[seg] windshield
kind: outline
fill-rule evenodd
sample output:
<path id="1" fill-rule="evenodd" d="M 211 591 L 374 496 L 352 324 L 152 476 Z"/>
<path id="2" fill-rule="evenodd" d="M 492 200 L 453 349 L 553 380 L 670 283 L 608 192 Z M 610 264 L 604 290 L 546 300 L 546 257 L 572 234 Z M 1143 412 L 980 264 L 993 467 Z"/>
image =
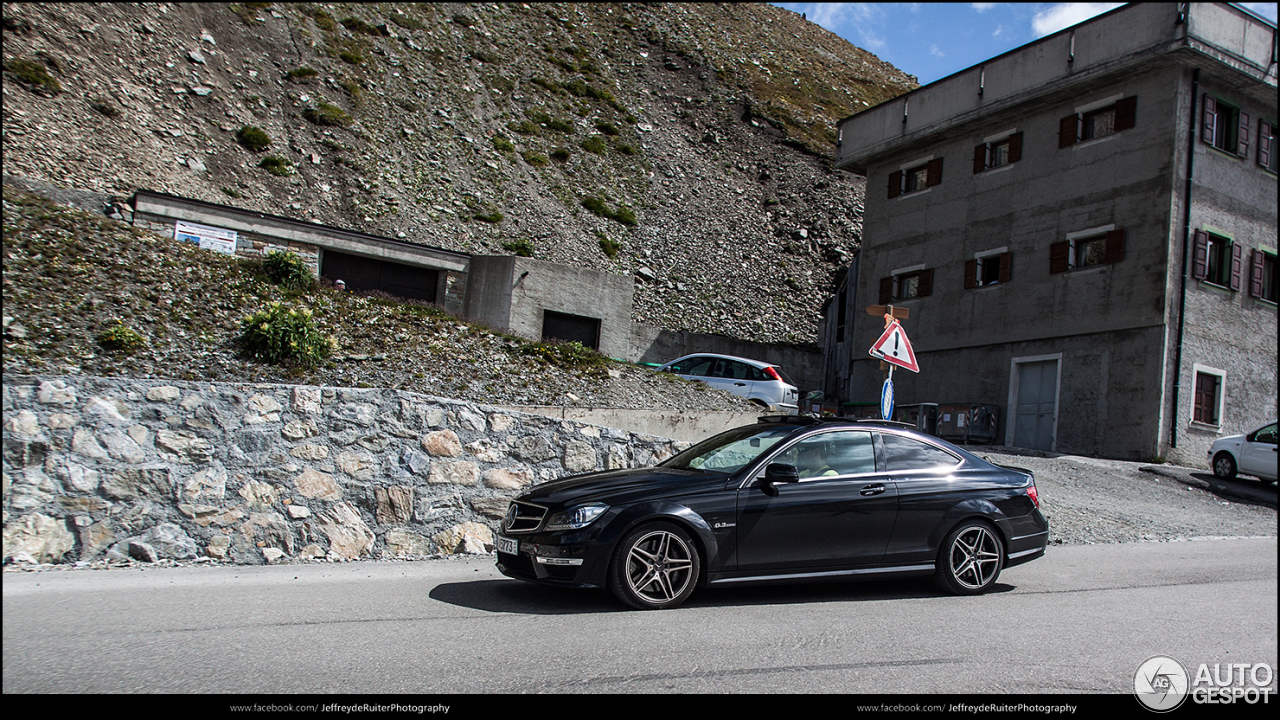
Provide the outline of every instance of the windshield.
<path id="1" fill-rule="evenodd" d="M 714 436 L 661 463 L 660 467 L 714 471 L 729 474 L 741 469 L 795 430 L 797 426 L 787 425 L 756 425 L 743 427 Z"/>

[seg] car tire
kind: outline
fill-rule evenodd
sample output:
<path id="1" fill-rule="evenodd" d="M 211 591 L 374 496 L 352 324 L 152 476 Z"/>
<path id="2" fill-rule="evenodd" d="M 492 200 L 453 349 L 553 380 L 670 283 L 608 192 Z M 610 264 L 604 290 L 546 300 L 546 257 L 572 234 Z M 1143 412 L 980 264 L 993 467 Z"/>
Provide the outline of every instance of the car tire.
<path id="1" fill-rule="evenodd" d="M 969 521 L 960 524 L 949 533 L 939 551 L 935 574 L 935 583 L 944 590 L 957 595 L 977 595 L 988 591 L 995 583 L 1004 565 L 1004 548 L 999 533 L 988 523 L 977 521 Z"/>
<path id="2" fill-rule="evenodd" d="M 696 545 L 688 533 L 678 525 L 664 522 L 655 522 L 642 525 L 629 531 L 616 546 L 609 572 L 609 586 L 613 593 L 625 604 L 638 609 L 667 609 L 679 606 L 691 595 L 697 584 L 701 567 L 701 559 Z"/>
<path id="3" fill-rule="evenodd" d="M 1236 477 L 1237 473 L 1237 466 L 1233 457 L 1228 452 L 1220 452 L 1214 457 L 1212 466 L 1213 472 L 1216 477 L 1223 480 L 1230 480 Z"/>

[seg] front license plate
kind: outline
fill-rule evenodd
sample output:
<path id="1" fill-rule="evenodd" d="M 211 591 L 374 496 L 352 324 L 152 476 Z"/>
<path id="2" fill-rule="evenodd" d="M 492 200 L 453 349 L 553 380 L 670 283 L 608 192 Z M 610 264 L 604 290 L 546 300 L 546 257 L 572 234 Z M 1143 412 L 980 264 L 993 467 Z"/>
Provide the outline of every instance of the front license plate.
<path id="1" fill-rule="evenodd" d="M 515 555 L 519 553 L 519 540 L 499 535 L 497 537 L 497 548 L 498 552 Z"/>

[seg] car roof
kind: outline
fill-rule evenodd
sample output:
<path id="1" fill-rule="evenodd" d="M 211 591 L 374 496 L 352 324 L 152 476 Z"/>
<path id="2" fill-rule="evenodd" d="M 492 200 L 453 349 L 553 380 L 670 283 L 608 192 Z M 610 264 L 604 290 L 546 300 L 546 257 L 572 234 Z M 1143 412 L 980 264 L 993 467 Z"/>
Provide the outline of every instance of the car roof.
<path id="1" fill-rule="evenodd" d="M 700 352 L 698 353 L 691 353 L 672 360 L 663 364 L 664 367 L 683 360 L 694 357 L 708 357 L 733 360 L 755 365 L 762 366 L 781 367 L 779 364 L 737 356 L 714 353 Z"/>

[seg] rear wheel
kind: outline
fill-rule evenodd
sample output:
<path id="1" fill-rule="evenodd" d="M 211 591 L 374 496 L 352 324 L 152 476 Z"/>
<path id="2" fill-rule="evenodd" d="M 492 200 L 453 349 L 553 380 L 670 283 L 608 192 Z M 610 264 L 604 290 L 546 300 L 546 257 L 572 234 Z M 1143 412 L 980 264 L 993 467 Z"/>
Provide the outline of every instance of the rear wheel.
<path id="1" fill-rule="evenodd" d="M 617 545 L 609 572 L 609 587 L 620 600 L 636 609 L 660 609 L 673 608 L 683 603 L 693 593 L 700 571 L 700 558 L 694 542 L 682 528 L 670 523 L 655 522 L 643 525 L 627 533 Z"/>
<path id="2" fill-rule="evenodd" d="M 1214 457 L 1213 464 L 1213 469 L 1214 475 L 1220 479 L 1227 480 L 1233 479 L 1237 473 L 1236 463 L 1230 454 L 1225 452 L 1220 452 Z"/>
<path id="3" fill-rule="evenodd" d="M 960 525 L 948 535 L 939 552 L 935 574 L 935 581 L 942 589 L 956 594 L 973 595 L 984 593 L 993 586 L 1003 566 L 1004 555 L 1002 542 L 996 531 L 984 522 L 972 521 Z"/>

